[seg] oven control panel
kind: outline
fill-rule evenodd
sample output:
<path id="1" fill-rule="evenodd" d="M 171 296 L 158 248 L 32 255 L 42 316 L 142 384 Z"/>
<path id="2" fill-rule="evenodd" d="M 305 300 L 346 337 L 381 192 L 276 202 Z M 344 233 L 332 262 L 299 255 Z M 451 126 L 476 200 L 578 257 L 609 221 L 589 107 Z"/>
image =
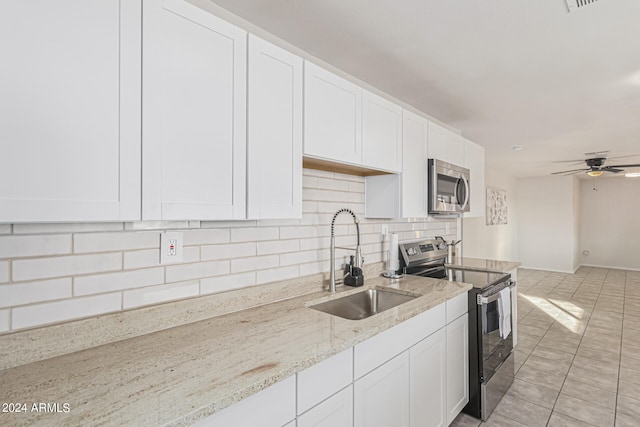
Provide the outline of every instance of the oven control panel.
<path id="1" fill-rule="evenodd" d="M 417 241 L 400 243 L 399 246 L 401 256 L 404 261 L 404 266 L 413 266 L 424 262 L 437 260 L 446 257 L 447 251 L 439 248 L 440 240 L 423 240 L 421 241 Z"/>

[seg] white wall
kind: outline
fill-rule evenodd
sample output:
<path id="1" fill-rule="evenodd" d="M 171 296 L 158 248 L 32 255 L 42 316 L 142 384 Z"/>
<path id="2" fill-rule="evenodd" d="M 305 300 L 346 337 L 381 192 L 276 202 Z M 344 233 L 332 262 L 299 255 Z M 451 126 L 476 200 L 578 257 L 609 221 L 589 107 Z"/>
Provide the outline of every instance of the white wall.
<path id="1" fill-rule="evenodd" d="M 581 181 L 580 187 L 581 191 L 581 245 L 580 256 L 583 265 L 600 266 L 629 269 L 640 269 L 640 178 L 611 177 L 613 178 L 596 178 Z M 583 255 L 581 251 L 590 251 L 588 256 Z"/>
<path id="2" fill-rule="evenodd" d="M 576 222 L 577 214 L 576 209 L 577 203 L 576 199 L 577 179 L 573 176 L 551 176 L 549 177 L 523 178 L 517 180 L 518 234 L 518 254 L 523 267 L 546 270 L 573 273 L 578 266 L 576 262 L 576 249 L 579 239 Z"/>
<path id="3" fill-rule="evenodd" d="M 0 224 L 0 333 L 65 321 L 154 304 L 314 274 L 328 272 L 330 223 L 333 215 L 340 208 L 351 208 L 361 220 L 361 240 L 366 265 L 381 261 L 388 248 L 388 241 L 382 242 L 381 225 L 386 224 L 391 232 L 398 232 L 400 239 L 423 238 L 441 235 L 448 239 L 454 239 L 458 233 L 456 218 L 413 218 L 409 220 L 364 220 L 364 177 L 305 169 L 303 185 L 303 219 L 218 222 L 87 223 L 55 224 Z M 159 265 L 159 235 L 165 229 L 180 229 L 184 234 L 184 262 L 172 265 Z M 336 221 L 336 243 L 340 246 L 355 246 L 355 227 L 350 216 L 342 215 Z M 345 262 L 349 253 L 341 250 L 336 259 Z"/>
<path id="4" fill-rule="evenodd" d="M 496 170 L 486 169 L 485 174 L 485 183 L 487 187 L 492 187 L 507 190 L 508 216 L 508 223 L 504 225 L 486 225 L 486 217 L 472 218 L 463 218 L 462 223 L 462 252 L 465 257 L 518 261 L 517 232 L 517 208 L 516 204 L 517 194 L 517 180 Z"/>

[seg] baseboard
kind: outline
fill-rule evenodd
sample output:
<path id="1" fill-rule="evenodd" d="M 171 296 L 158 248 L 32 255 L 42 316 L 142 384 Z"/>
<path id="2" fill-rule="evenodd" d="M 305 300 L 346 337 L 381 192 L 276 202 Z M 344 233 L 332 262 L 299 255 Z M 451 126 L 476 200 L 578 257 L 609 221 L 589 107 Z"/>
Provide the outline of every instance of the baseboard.
<path id="1" fill-rule="evenodd" d="M 569 270 L 562 270 L 552 269 L 540 267 L 533 267 L 522 265 L 521 265 L 517 268 L 522 269 L 527 269 L 551 272 L 569 274 L 574 274 L 577 269 L 573 271 Z"/>
<path id="2" fill-rule="evenodd" d="M 582 264 L 579 266 L 598 268 L 610 269 L 614 270 L 633 271 L 640 271 L 640 268 L 620 267 L 615 267 L 602 265 L 592 264 Z"/>

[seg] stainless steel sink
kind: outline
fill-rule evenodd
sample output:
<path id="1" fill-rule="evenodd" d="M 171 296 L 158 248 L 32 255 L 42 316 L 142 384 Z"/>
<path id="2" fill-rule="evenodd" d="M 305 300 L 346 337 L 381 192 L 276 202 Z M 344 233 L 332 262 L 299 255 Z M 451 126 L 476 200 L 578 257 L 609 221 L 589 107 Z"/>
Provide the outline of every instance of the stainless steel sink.
<path id="1" fill-rule="evenodd" d="M 310 306 L 310 308 L 350 320 L 360 320 L 392 308 L 409 301 L 417 298 L 417 295 L 410 295 L 388 290 L 370 289 L 329 301 Z"/>

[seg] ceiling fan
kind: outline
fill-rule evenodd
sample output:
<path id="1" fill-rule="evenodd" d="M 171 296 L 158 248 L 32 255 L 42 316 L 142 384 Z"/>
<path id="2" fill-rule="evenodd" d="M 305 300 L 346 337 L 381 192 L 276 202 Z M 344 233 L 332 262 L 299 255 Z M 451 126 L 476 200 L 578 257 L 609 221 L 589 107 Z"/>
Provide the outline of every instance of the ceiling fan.
<path id="1" fill-rule="evenodd" d="M 640 164 L 629 164 L 605 166 L 607 152 L 599 153 L 587 153 L 587 155 L 592 154 L 596 154 L 596 157 L 593 157 L 582 160 L 568 161 L 569 162 L 578 162 L 584 161 L 587 167 L 585 168 L 555 172 L 552 175 L 560 174 L 571 175 L 582 172 L 586 172 L 588 176 L 597 177 L 602 175 L 606 172 L 617 173 L 623 172 L 624 168 L 635 167 L 640 167 Z M 635 155 L 633 156 L 621 156 L 624 157 L 636 157 Z"/>

